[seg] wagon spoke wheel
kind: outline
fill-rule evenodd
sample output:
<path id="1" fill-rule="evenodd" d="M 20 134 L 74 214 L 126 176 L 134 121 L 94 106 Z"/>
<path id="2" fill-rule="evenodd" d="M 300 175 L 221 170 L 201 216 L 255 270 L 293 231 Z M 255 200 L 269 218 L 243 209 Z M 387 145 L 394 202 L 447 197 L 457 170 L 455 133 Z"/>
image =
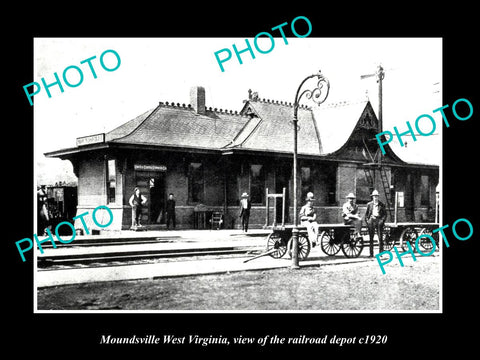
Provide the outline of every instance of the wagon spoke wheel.
<path id="1" fill-rule="evenodd" d="M 403 251 L 407 251 L 409 250 L 406 242 L 410 243 L 412 249 L 415 251 L 415 242 L 417 238 L 418 235 L 416 230 L 412 227 L 406 227 L 402 232 L 400 236 L 401 246 Z"/>
<path id="2" fill-rule="evenodd" d="M 428 253 L 432 251 L 434 245 L 433 244 L 431 240 L 427 237 L 422 237 L 419 242 L 419 246 L 422 250 L 423 252 Z M 428 228 L 423 228 L 419 234 L 418 236 L 424 235 L 428 235 L 432 238 L 434 239 L 435 245 L 435 249 L 438 250 L 438 232 L 434 233 L 433 233 L 432 229 Z"/>
<path id="3" fill-rule="evenodd" d="M 351 231 L 347 232 L 343 235 L 343 239 L 341 247 L 342 247 L 342 251 L 346 257 L 350 258 L 354 258 L 358 257 L 361 253 L 363 249 L 364 246 L 363 241 L 363 237 L 359 236 L 360 237 L 355 237 L 353 233 Z"/>
<path id="4" fill-rule="evenodd" d="M 309 254 L 310 250 L 310 243 L 307 236 L 303 234 L 299 234 L 298 237 L 298 258 L 299 260 L 303 260 L 307 258 Z M 293 254 L 292 248 L 293 244 L 293 238 L 292 236 L 289 240 L 288 244 L 288 248 L 290 256 L 294 255 Z"/>
<path id="5" fill-rule="evenodd" d="M 383 248 L 385 251 L 389 251 L 394 248 L 395 242 L 395 238 L 392 236 L 391 235 L 390 229 L 389 227 L 385 227 L 382 235 L 383 241 Z"/>
<path id="6" fill-rule="evenodd" d="M 339 244 L 334 241 L 334 237 L 333 230 L 327 230 L 322 232 L 320 236 L 320 242 L 322 251 L 329 256 L 333 256 L 337 254 L 340 250 L 340 244 Z"/>
<path id="7" fill-rule="evenodd" d="M 272 233 L 268 235 L 267 240 L 267 251 L 275 249 L 276 251 L 273 252 L 269 254 L 272 257 L 277 259 L 283 257 L 287 251 L 287 247 L 281 236 L 277 233 Z"/>

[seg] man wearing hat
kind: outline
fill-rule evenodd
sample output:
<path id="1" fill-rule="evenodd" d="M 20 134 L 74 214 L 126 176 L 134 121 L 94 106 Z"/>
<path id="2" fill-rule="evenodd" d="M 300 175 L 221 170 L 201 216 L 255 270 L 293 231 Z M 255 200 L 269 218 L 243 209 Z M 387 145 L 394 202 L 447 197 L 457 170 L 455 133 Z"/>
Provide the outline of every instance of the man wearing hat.
<path id="1" fill-rule="evenodd" d="M 142 206 L 147 202 L 147 198 L 141 194 L 140 190 L 138 187 L 134 187 L 134 192 L 130 198 L 129 203 L 132 208 L 132 224 L 131 229 L 137 230 L 137 227 L 143 227 L 140 223 L 141 213 Z"/>
<path id="2" fill-rule="evenodd" d="M 316 213 L 314 207 L 313 208 L 314 195 L 312 192 L 308 192 L 306 198 L 306 203 L 301 209 L 299 215 L 301 221 L 301 225 L 306 226 L 309 238 L 312 244 L 316 245 L 318 234 L 318 223 L 314 220 L 316 220 Z"/>
<path id="3" fill-rule="evenodd" d="M 373 200 L 368 203 L 365 216 L 365 220 L 368 228 L 370 240 L 370 256 L 373 257 L 373 240 L 375 233 L 376 229 L 379 241 L 379 253 L 383 252 L 383 229 L 385 220 L 387 215 L 386 210 L 385 204 L 379 201 L 379 194 L 377 190 L 374 190 L 371 195 Z"/>
<path id="4" fill-rule="evenodd" d="M 347 199 L 346 203 L 342 206 L 342 216 L 344 220 L 344 225 L 353 225 L 355 228 L 355 237 L 360 237 L 361 235 L 362 222 L 361 218 L 359 214 L 359 208 L 355 201 L 357 199 L 353 193 L 349 193 L 346 197 Z"/>
<path id="5" fill-rule="evenodd" d="M 251 202 L 250 200 L 247 192 L 244 192 L 241 197 L 240 204 L 240 212 L 239 216 L 242 220 L 242 230 L 246 232 L 248 231 L 249 217 L 250 216 Z"/>

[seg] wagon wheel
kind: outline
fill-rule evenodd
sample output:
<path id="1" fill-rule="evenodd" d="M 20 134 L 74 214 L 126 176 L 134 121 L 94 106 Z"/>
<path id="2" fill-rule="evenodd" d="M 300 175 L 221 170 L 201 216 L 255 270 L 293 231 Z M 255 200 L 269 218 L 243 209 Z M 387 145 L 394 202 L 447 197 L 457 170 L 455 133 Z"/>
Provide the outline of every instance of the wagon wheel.
<path id="1" fill-rule="evenodd" d="M 383 249 L 386 251 L 390 251 L 394 246 L 396 241 L 395 239 L 391 234 L 390 228 L 389 227 L 385 227 L 383 231 L 382 237 L 383 239 Z"/>
<path id="2" fill-rule="evenodd" d="M 310 250 L 310 243 L 307 236 L 303 234 L 299 234 L 298 237 L 298 258 L 299 260 L 303 260 L 307 258 L 309 254 Z M 292 236 L 289 240 L 288 245 L 287 245 L 290 256 L 292 256 L 293 237 Z"/>
<path id="3" fill-rule="evenodd" d="M 418 235 L 416 230 L 412 227 L 406 227 L 402 232 L 400 236 L 400 240 L 402 249 L 403 251 L 407 251 L 408 250 L 407 243 L 408 241 L 415 252 L 415 242 Z"/>
<path id="4" fill-rule="evenodd" d="M 362 251 L 364 246 L 363 241 L 363 237 L 357 237 L 356 239 L 352 231 L 349 231 L 344 234 L 342 238 L 343 239 L 341 247 L 342 247 L 342 251 L 346 257 L 351 258 L 355 258 L 359 256 Z"/>
<path id="5" fill-rule="evenodd" d="M 277 233 L 272 233 L 268 235 L 267 240 L 267 251 L 274 249 L 277 250 L 269 254 L 272 257 L 276 259 L 280 258 L 284 256 L 287 250 L 287 247 L 284 241 L 281 236 Z"/>
<path id="6" fill-rule="evenodd" d="M 335 242 L 334 239 L 334 230 L 325 230 L 327 231 L 322 231 L 320 238 L 321 250 L 322 248 L 323 252 L 329 256 L 333 256 L 337 254 L 340 250 L 340 244 Z"/>
<path id="7" fill-rule="evenodd" d="M 428 228 L 423 228 L 419 234 L 419 236 L 424 235 L 428 235 L 434 239 L 435 243 L 435 250 L 439 249 L 438 244 L 439 246 L 439 241 L 438 232 L 434 233 L 433 233 L 432 229 Z M 419 245 L 425 253 L 430 253 L 428 252 L 432 251 L 433 245 L 430 239 L 426 237 L 422 237 L 419 242 Z"/>

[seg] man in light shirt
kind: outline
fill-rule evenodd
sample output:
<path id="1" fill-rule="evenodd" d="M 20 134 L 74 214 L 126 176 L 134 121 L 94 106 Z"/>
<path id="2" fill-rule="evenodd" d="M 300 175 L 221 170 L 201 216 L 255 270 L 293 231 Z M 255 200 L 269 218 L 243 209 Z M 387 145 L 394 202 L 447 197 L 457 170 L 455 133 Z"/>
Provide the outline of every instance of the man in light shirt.
<path id="1" fill-rule="evenodd" d="M 376 229 L 379 242 L 379 253 L 383 252 L 383 229 L 387 213 L 386 212 L 386 205 L 379 200 L 379 194 L 377 190 L 374 190 L 371 195 L 373 200 L 368 203 L 365 216 L 365 220 L 368 228 L 370 240 L 370 257 L 374 257 L 373 250 L 373 240 L 375 233 Z"/>
<path id="2" fill-rule="evenodd" d="M 316 221 L 316 212 L 313 206 L 313 201 L 315 200 L 313 192 L 308 192 L 306 198 L 306 203 L 301 209 L 299 215 L 301 221 L 301 225 L 306 227 L 310 242 L 312 243 L 312 246 L 315 246 L 317 241 L 318 235 L 318 224 Z"/>
<path id="3" fill-rule="evenodd" d="M 242 230 L 245 232 L 249 231 L 248 230 L 249 220 L 251 205 L 251 201 L 250 201 L 248 193 L 244 192 L 241 197 L 240 204 L 240 212 L 239 216 L 242 220 Z"/>
<path id="4" fill-rule="evenodd" d="M 346 197 L 347 199 L 342 208 L 342 216 L 344 220 L 344 225 L 353 225 L 355 228 L 355 238 L 361 237 L 361 232 L 362 222 L 361 218 L 359 214 L 359 210 L 358 206 L 355 202 L 356 197 L 353 193 L 349 193 Z"/>

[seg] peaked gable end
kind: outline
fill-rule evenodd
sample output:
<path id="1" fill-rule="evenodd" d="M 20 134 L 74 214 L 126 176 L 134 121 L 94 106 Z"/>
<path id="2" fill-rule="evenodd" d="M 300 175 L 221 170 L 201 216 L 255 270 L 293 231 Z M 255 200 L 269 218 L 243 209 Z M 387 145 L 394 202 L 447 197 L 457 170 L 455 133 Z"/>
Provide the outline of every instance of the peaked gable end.
<path id="1" fill-rule="evenodd" d="M 348 139 L 341 148 L 327 155 L 327 156 L 346 160 L 361 161 L 365 163 L 378 163 L 380 160 L 384 163 L 391 163 L 402 164 L 404 163 L 392 150 L 387 144 L 385 147 L 386 154 L 382 155 L 378 142 L 375 135 L 379 133 L 379 122 L 370 102 L 367 102 L 355 126 Z"/>

